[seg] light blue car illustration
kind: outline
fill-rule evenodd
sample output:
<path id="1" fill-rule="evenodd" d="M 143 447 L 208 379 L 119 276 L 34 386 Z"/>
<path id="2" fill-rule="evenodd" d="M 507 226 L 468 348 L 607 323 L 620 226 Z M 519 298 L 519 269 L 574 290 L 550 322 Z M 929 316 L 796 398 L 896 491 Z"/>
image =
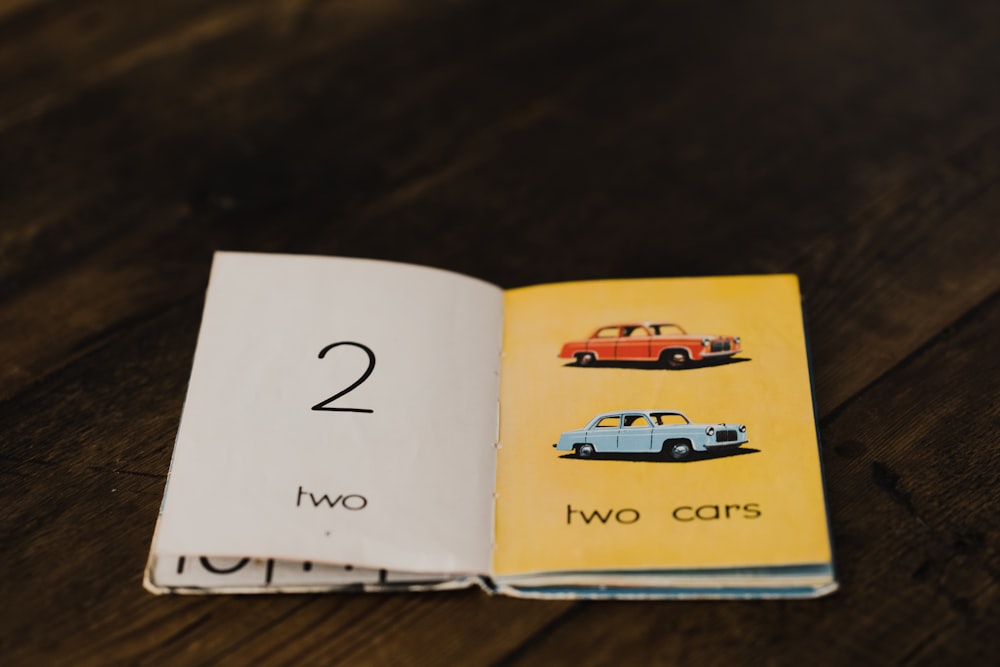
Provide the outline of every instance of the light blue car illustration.
<path id="1" fill-rule="evenodd" d="M 589 458 L 603 454 L 661 454 L 679 461 L 688 457 L 695 451 L 702 452 L 714 450 L 734 449 L 748 442 L 747 431 L 745 424 L 729 424 L 721 423 L 705 424 L 693 423 L 682 412 L 669 410 L 624 410 L 598 414 L 584 428 L 563 433 L 553 447 L 561 451 L 574 451 L 579 458 Z"/>

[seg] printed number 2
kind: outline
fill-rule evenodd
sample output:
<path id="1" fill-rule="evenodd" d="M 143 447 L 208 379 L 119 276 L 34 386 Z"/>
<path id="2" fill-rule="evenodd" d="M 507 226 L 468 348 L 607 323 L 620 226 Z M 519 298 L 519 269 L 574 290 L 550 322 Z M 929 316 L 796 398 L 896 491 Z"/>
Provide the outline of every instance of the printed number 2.
<path id="1" fill-rule="evenodd" d="M 356 408 L 326 407 L 331 403 L 346 394 L 352 391 L 365 381 L 371 374 L 375 365 L 375 356 L 372 350 L 366 346 L 360 343 L 348 341 L 341 341 L 329 345 L 323 348 L 319 353 L 318 358 L 323 359 L 329 350 L 339 346 L 353 346 L 361 349 L 368 355 L 368 366 L 364 373 L 352 384 L 344 389 L 315 405 L 310 409 L 318 411 L 349 412 L 373 413 L 373 409 Z"/>

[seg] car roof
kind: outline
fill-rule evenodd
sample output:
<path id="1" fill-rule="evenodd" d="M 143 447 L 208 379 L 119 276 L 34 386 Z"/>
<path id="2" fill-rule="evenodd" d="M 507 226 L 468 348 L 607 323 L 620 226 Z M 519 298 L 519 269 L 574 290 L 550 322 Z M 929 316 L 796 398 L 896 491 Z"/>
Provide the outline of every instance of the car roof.
<path id="1" fill-rule="evenodd" d="M 594 418 L 601 417 L 612 416 L 624 414 L 649 414 L 653 413 L 664 414 L 676 414 L 686 417 L 686 414 L 678 410 L 662 409 L 623 409 L 619 410 L 609 411 L 598 415 Z"/>
<path id="2" fill-rule="evenodd" d="M 646 327 L 653 326 L 680 326 L 677 324 L 672 322 L 658 321 L 644 321 L 640 322 L 629 322 L 609 324 L 598 328 L 601 329 L 616 327 L 629 327 L 642 326 Z"/>
<path id="3" fill-rule="evenodd" d="M 611 327 L 647 327 L 655 325 L 662 326 L 677 326 L 676 322 L 666 322 L 659 320 L 645 320 L 641 322 L 619 322 L 616 324 L 608 324 L 600 328 L 607 329 Z"/>

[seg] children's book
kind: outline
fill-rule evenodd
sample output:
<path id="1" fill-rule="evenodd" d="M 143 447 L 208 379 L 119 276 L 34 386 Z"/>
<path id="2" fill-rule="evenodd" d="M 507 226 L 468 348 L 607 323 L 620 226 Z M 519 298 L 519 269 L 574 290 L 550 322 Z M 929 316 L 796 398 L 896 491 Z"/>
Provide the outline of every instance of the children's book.
<path id="1" fill-rule="evenodd" d="M 534 598 L 733 598 L 814 597 L 836 589 L 799 291 L 795 275 L 609 280 L 561 283 L 505 290 L 477 279 L 433 268 L 364 259 L 220 252 L 215 255 L 190 381 L 144 581 L 153 593 L 234 593 L 431 590 L 477 585 L 490 592 Z"/>

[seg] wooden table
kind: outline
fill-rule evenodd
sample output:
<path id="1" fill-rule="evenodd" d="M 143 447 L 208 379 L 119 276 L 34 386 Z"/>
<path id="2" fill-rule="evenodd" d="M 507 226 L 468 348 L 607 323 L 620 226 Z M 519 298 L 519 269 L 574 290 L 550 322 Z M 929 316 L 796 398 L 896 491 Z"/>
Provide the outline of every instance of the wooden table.
<path id="1" fill-rule="evenodd" d="M 1000 652 L 1000 408 L 998 404 L 1000 313 L 1000 4 L 847 1 L 816 9 L 797 2 L 616 2 L 177 0 L 171 3 L 3 0 L 0 8 L 0 664 L 74 664 L 612 664 L 617 665 L 994 664 Z M 435 594 L 155 598 L 140 583 L 190 369 L 211 255 L 215 249 L 299 252 L 393 259 L 457 270 L 509 287 L 570 279 L 781 272 L 800 274 L 809 324 L 826 478 L 842 591 L 818 601 L 641 603 L 530 602 L 488 597 L 477 591 Z"/>

